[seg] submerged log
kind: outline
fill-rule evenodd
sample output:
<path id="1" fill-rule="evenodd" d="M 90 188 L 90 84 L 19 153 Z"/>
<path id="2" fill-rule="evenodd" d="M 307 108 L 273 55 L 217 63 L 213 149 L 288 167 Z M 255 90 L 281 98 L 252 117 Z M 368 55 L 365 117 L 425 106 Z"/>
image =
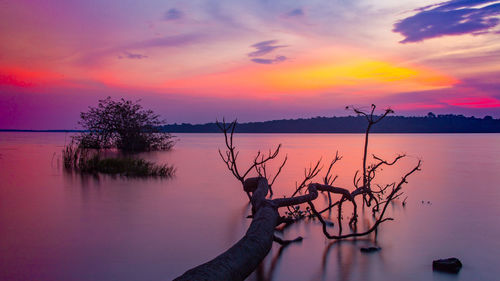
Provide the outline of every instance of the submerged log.
<path id="1" fill-rule="evenodd" d="M 186 272 L 181 276 L 173 280 L 175 281 L 218 280 L 243 280 L 247 277 L 254 271 L 269 252 L 275 239 L 274 232 L 276 227 L 280 222 L 280 218 L 278 208 L 283 207 L 296 205 L 304 203 L 309 203 L 313 212 L 322 223 L 324 234 L 330 239 L 340 239 L 365 235 L 371 233 L 381 223 L 391 218 L 382 219 L 389 200 L 384 206 L 382 213 L 376 223 L 367 231 L 360 233 L 353 233 L 339 236 L 331 235 L 326 231 L 326 223 L 319 213 L 318 214 L 311 202 L 318 197 L 318 190 L 343 195 L 343 197 L 354 202 L 354 196 L 346 196 L 347 192 L 345 189 L 314 183 L 308 185 L 308 193 L 303 195 L 288 198 L 266 199 L 270 187 L 266 178 L 259 177 L 246 179 L 243 184 L 244 189 L 248 194 L 252 193 L 251 200 L 253 214 L 251 223 L 244 237 L 225 252 L 208 262 L 191 269 Z M 401 182 L 405 181 L 407 174 Z M 418 165 L 410 174 L 419 167 Z M 390 194 L 397 192 L 397 189 Z"/>
<path id="2" fill-rule="evenodd" d="M 189 270 L 173 281 L 219 280 L 217 281 L 232 280 L 243 280 L 247 277 L 254 271 L 269 252 L 275 239 L 274 232 L 276 227 L 280 222 L 280 218 L 278 208 L 283 207 L 310 202 L 318 197 L 318 190 L 326 190 L 329 188 L 314 184 L 310 184 L 308 188 L 308 194 L 303 195 L 290 198 L 266 199 L 270 187 L 266 178 L 260 177 L 246 179 L 243 185 L 245 191 L 252 192 L 251 201 L 253 214 L 251 223 L 244 237 L 225 252 L 208 262 Z M 292 241 L 301 241 L 300 237 Z"/>
<path id="3" fill-rule="evenodd" d="M 175 279 L 179 281 L 186 280 L 243 280 L 251 274 L 255 270 L 271 249 L 273 241 L 274 230 L 278 222 L 279 215 L 277 205 L 270 200 L 266 199 L 269 188 L 268 181 L 264 178 L 252 179 L 247 179 L 255 186 L 252 188 L 247 185 L 248 188 L 254 190 L 251 199 L 252 207 L 255 211 L 252 221 L 244 237 L 225 252 L 208 262 L 189 270 L 179 277 Z"/>

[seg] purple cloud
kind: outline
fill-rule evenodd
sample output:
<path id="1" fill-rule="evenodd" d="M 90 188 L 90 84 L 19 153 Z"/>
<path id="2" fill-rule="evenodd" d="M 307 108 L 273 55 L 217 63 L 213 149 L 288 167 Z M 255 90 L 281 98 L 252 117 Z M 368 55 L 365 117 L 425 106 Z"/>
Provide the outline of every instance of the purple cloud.
<path id="1" fill-rule="evenodd" d="M 170 9 L 164 13 L 163 19 L 167 21 L 175 20 L 180 19 L 184 16 L 184 13 L 177 9 L 174 8 Z"/>
<path id="2" fill-rule="evenodd" d="M 168 36 L 157 38 L 150 39 L 131 44 L 126 47 L 133 48 L 145 48 L 160 47 L 164 47 L 181 46 L 193 43 L 198 41 L 205 36 L 198 33 L 191 33 L 187 34 L 184 34 Z"/>
<path id="3" fill-rule="evenodd" d="M 292 10 L 287 13 L 286 12 L 286 16 L 291 17 L 299 17 L 304 15 L 304 13 L 303 9 L 299 8 Z"/>
<path id="4" fill-rule="evenodd" d="M 147 58 L 149 57 L 145 55 L 132 53 L 125 51 L 123 55 L 118 56 L 119 59 L 142 59 Z"/>
<path id="5" fill-rule="evenodd" d="M 274 45 L 279 41 L 275 40 L 270 40 L 266 41 L 263 41 L 252 45 L 250 46 L 257 49 L 257 50 L 248 54 L 249 57 L 256 57 L 264 55 L 270 53 L 276 49 L 280 48 L 287 47 L 286 45 Z"/>
<path id="6" fill-rule="evenodd" d="M 273 59 L 269 59 L 255 58 L 250 60 L 254 62 L 256 63 L 263 64 L 273 64 L 282 62 L 288 59 L 287 57 L 283 56 L 277 56 Z"/>
<path id="7" fill-rule="evenodd" d="M 489 33 L 489 29 L 497 26 L 500 22 L 499 16 L 500 14 L 500 3 L 496 0 L 453 0 L 416 9 L 418 13 L 395 23 L 393 31 L 402 34 L 406 38 L 399 43 L 404 43 L 417 42 L 432 38 L 450 35 L 472 34 L 475 35 Z M 477 7 L 479 5 L 483 5 L 491 3 L 485 6 Z"/>

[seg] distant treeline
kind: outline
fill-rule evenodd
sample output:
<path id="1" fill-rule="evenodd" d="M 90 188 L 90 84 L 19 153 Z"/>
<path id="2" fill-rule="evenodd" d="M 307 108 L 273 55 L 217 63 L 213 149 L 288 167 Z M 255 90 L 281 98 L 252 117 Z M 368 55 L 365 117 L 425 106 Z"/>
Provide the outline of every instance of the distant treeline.
<path id="1" fill-rule="evenodd" d="M 447 115 L 436 115 L 429 113 L 426 117 L 389 116 L 372 128 L 372 132 L 379 133 L 500 133 L 500 119 L 495 119 L 489 116 L 483 118 L 467 117 L 460 115 L 447 114 Z M 367 124 L 365 117 L 361 116 L 348 116 L 344 117 L 318 117 L 306 119 L 298 119 L 278 120 L 262 122 L 239 123 L 236 129 L 237 133 L 361 133 L 365 131 Z M 220 132 L 215 123 L 199 124 L 195 125 L 183 123 L 163 126 L 162 129 L 168 132 L 177 133 L 215 133 Z"/>

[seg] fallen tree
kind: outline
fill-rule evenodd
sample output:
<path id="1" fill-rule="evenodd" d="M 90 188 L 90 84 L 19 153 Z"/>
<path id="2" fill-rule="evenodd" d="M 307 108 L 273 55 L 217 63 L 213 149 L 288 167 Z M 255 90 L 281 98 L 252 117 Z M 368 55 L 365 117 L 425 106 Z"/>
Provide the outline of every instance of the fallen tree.
<path id="1" fill-rule="evenodd" d="M 402 195 L 402 186 L 406 183 L 409 176 L 421 168 L 421 160 L 398 181 L 384 186 L 377 185 L 378 189 L 372 188 L 373 182 L 377 172 L 382 166 L 392 166 L 406 155 L 398 155 L 390 162 L 373 155 L 376 162 L 367 166 L 368 139 L 371 127 L 376 124 L 393 111 L 388 108 L 380 117 L 374 114 L 376 106 L 372 104 L 371 111 L 367 112 L 354 108 L 355 113 L 366 117 L 368 124 L 365 137 L 362 171 L 355 174 L 353 179 L 354 189 L 352 190 L 334 185 L 337 176 L 332 175 L 333 165 L 343 158 L 337 153 L 329 165 L 326 173 L 323 178 L 323 183 L 312 182 L 322 169 L 320 165 L 321 160 L 305 171 L 304 179 L 296 188 L 294 193 L 289 197 L 273 199 L 267 195 L 272 193 L 272 187 L 286 162 L 286 156 L 273 177 L 268 174 L 266 163 L 278 157 L 281 145 L 267 154 L 258 152 L 249 168 L 241 172 L 237 165 L 238 153 L 234 144 L 233 139 L 236 122 L 218 124 L 225 137 L 226 149 L 224 153 L 219 150 L 220 155 L 230 171 L 241 184 L 250 201 L 252 208 L 252 221 L 245 235 L 239 241 L 226 251 L 210 261 L 189 270 L 174 280 L 243 280 L 253 272 L 270 251 L 273 241 L 280 244 L 285 245 L 295 241 L 300 241 L 302 237 L 292 240 L 283 240 L 274 235 L 277 227 L 282 224 L 282 228 L 306 217 L 317 218 L 322 224 L 322 231 L 327 239 L 343 239 L 353 237 L 365 236 L 377 230 L 380 224 L 393 219 L 385 216 L 388 205 Z M 371 208 L 375 220 L 371 226 L 362 231 L 357 231 L 358 203 Z M 337 219 L 338 234 L 331 234 L 327 231 L 330 224 L 324 219 L 322 214 L 336 206 L 338 214 Z M 344 201 L 352 204 L 353 214 L 348 224 L 351 231 L 344 234 L 342 224 L 342 210 Z M 328 195 L 328 207 L 318 211 L 314 203 L 320 191 Z M 287 208 L 287 216 L 280 216 L 279 208 Z M 299 211 L 302 204 L 309 205 L 305 212 Z M 256 173 L 257 177 L 247 177 L 252 171 Z M 340 197 L 335 201 L 331 198 L 335 195 Z M 301 194 L 305 188 L 307 193 Z M 356 202 L 359 197 L 361 202 Z"/>

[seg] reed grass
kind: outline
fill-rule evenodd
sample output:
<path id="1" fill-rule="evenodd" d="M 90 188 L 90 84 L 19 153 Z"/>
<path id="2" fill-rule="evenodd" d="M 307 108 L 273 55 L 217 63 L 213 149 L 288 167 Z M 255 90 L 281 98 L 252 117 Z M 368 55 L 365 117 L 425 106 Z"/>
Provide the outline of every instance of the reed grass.
<path id="1" fill-rule="evenodd" d="M 175 167 L 164 164 L 160 165 L 143 159 L 130 157 L 106 157 L 102 155 L 101 151 L 81 148 L 72 143 L 63 148 L 63 153 L 62 151 L 64 167 L 69 170 L 75 170 L 84 173 L 95 174 L 99 173 L 124 176 L 129 177 L 172 177 L 175 171 Z"/>

